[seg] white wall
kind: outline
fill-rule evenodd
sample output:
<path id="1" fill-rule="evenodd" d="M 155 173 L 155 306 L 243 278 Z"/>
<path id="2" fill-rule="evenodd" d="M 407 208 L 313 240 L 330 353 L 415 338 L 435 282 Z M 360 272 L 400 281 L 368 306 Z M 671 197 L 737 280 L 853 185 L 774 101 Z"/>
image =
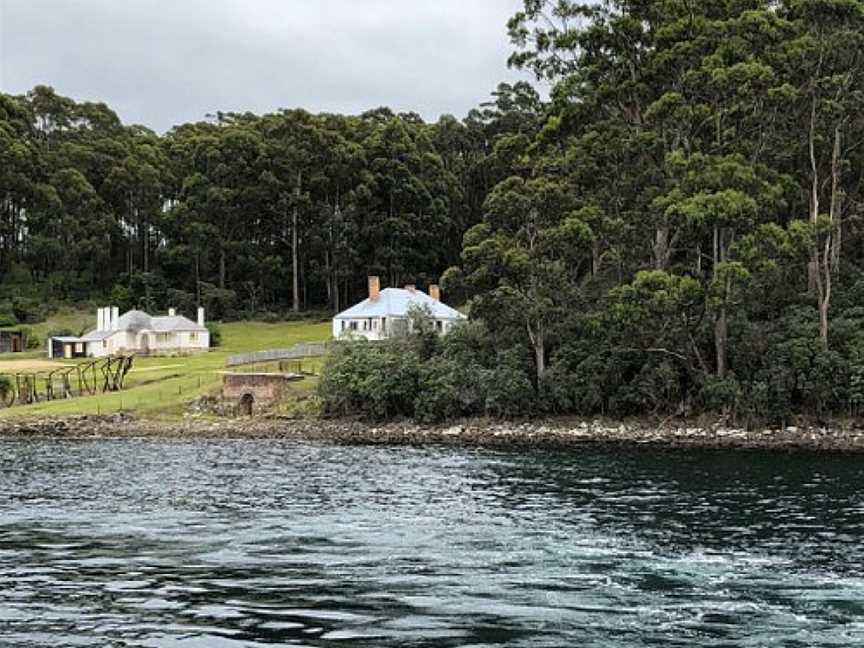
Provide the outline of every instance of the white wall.
<path id="1" fill-rule="evenodd" d="M 209 349 L 210 336 L 209 332 L 198 332 L 196 337 L 192 332 L 187 331 L 163 333 L 147 331 L 137 332 L 117 331 L 103 341 L 90 342 L 88 352 L 91 357 L 103 357 L 123 353 L 145 352 L 144 335 L 148 336 L 146 350 L 152 353 L 166 353 L 201 352 Z"/>
<path id="2" fill-rule="evenodd" d="M 364 338 L 370 340 L 379 340 L 387 338 L 387 334 L 383 329 L 382 318 L 361 318 L 359 319 L 333 319 L 333 337 L 337 339 L 343 337 L 347 337 Z"/>
<path id="3" fill-rule="evenodd" d="M 386 326 L 381 318 L 372 318 L 371 323 L 368 317 L 360 319 L 333 319 L 332 324 L 332 332 L 335 339 L 346 337 L 364 338 L 370 340 L 383 340 L 394 334 L 394 326 L 401 324 L 405 327 L 405 333 L 410 329 L 410 322 L 405 318 L 386 318 Z M 441 323 L 441 334 L 447 334 L 456 323 L 450 320 L 434 320 Z M 356 327 L 351 328 L 352 322 Z"/>

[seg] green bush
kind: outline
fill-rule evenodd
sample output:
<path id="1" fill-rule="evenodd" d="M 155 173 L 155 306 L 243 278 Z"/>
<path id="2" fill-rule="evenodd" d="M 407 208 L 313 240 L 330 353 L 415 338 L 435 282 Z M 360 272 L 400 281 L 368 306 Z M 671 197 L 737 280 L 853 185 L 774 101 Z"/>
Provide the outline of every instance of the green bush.
<path id="1" fill-rule="evenodd" d="M 13 388 L 11 379 L 7 376 L 3 375 L 0 375 L 0 399 L 5 399 L 10 392 L 11 392 Z"/>
<path id="2" fill-rule="evenodd" d="M 34 333 L 32 329 L 28 327 L 25 327 L 20 330 L 24 334 L 26 349 L 31 350 L 36 350 L 42 347 L 43 340 L 39 336 Z"/>
<path id="3" fill-rule="evenodd" d="M 325 414 L 356 415 L 380 420 L 401 416 L 412 416 L 414 412 L 414 403 L 418 393 L 419 363 L 415 355 L 401 343 L 394 341 L 374 343 L 363 340 L 336 343 L 326 358 L 318 388 Z"/>
<path id="4" fill-rule="evenodd" d="M 13 311 L 12 303 L 4 302 L 0 304 L 0 327 L 12 327 L 18 325 L 18 320 Z"/>
<path id="5" fill-rule="evenodd" d="M 515 354 L 511 352 L 505 352 L 500 355 L 498 365 L 492 369 L 485 370 L 483 374 L 483 385 L 485 393 L 485 411 L 488 415 L 500 417 L 510 417 L 530 414 L 535 410 L 536 394 L 530 378 L 524 367 Z"/>
<path id="6" fill-rule="evenodd" d="M 461 416 L 469 416 L 484 413 L 485 393 L 482 386 L 483 368 L 468 362 L 463 362 L 438 355 L 421 364 L 419 372 L 418 391 L 414 405 L 414 416 L 421 423 L 435 423 Z"/>
<path id="7" fill-rule="evenodd" d="M 13 313 L 18 322 L 23 323 L 37 323 L 45 320 L 49 314 L 49 309 L 42 300 L 22 297 L 17 297 L 13 299 L 12 307 Z"/>
<path id="8" fill-rule="evenodd" d="M 703 386 L 701 393 L 701 399 L 706 410 L 716 412 L 727 414 L 735 414 L 742 393 L 741 386 L 737 380 L 732 376 L 728 376 L 724 379 L 713 377 L 708 378 Z"/>
<path id="9" fill-rule="evenodd" d="M 222 331 L 220 322 L 210 321 L 205 323 L 205 325 L 209 332 L 210 342 L 210 347 L 213 348 L 221 346 L 222 340 Z"/>

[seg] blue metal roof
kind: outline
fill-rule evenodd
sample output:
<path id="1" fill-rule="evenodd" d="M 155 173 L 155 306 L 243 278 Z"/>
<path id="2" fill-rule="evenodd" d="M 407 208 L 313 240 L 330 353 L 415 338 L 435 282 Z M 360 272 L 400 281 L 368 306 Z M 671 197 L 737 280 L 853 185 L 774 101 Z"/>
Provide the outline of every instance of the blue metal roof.
<path id="1" fill-rule="evenodd" d="M 387 288 L 382 291 L 376 300 L 367 299 L 336 315 L 334 319 L 357 319 L 387 317 L 407 317 L 412 306 L 418 307 L 422 309 L 428 308 L 433 318 L 439 320 L 462 320 L 466 317 L 456 310 L 418 290 L 412 291 L 405 289 Z"/>

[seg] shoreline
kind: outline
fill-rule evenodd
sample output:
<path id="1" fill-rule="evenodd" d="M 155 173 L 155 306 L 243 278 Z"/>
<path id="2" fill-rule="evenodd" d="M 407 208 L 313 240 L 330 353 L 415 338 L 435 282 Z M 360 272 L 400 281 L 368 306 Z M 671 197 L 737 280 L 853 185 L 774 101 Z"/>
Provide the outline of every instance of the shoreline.
<path id="1" fill-rule="evenodd" d="M 128 415 L 117 414 L 102 416 L 80 416 L 0 419 L 0 439 L 94 439 L 153 438 L 176 439 L 263 439 L 323 442 L 344 445 L 405 445 L 409 446 L 442 445 L 499 448 L 575 448 L 593 446 L 669 449 L 801 451 L 835 453 L 864 453 L 864 428 L 793 427 L 747 431 L 741 428 L 717 426 L 706 427 L 673 425 L 655 426 L 646 421 L 630 423 L 568 418 L 551 418 L 526 421 L 508 421 L 481 419 L 464 420 L 448 424 L 427 426 L 405 421 L 377 424 L 351 419 L 218 419 L 188 418 L 174 422 L 140 419 Z"/>

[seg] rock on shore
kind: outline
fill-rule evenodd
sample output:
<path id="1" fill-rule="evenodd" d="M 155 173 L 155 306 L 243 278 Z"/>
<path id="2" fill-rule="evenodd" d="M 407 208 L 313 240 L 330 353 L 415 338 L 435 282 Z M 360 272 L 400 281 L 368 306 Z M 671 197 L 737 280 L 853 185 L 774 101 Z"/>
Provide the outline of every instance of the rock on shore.
<path id="1" fill-rule="evenodd" d="M 621 446 L 671 448 L 800 450 L 834 452 L 864 452 L 864 429 L 809 427 L 751 431 L 726 427 L 679 427 L 672 425 L 655 427 L 645 423 L 629 424 L 559 418 L 525 421 L 470 420 L 444 426 L 423 426 L 408 422 L 378 424 L 346 419 L 216 419 L 190 418 L 175 422 L 151 421 L 118 414 L 106 416 L 88 416 L 53 418 L 28 418 L 0 420 L 0 437 L 37 438 L 120 438 L 127 437 L 292 439 L 347 444 L 412 445 L 438 444 L 501 447 L 568 447 L 600 444 Z"/>

